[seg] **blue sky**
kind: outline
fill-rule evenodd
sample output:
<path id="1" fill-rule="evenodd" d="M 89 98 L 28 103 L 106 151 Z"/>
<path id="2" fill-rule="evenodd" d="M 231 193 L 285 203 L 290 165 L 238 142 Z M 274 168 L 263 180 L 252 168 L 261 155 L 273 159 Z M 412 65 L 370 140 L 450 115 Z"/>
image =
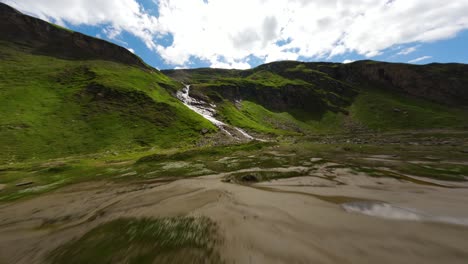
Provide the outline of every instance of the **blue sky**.
<path id="1" fill-rule="evenodd" d="M 347 62 L 366 59 L 421 64 L 436 62 L 445 63 L 449 62 L 468 63 L 468 0 L 451 1 L 433 0 L 292 0 L 286 1 L 266 0 L 70 0 L 0 0 L 26 13 L 89 35 L 105 39 L 127 48 L 142 58 L 149 64 L 159 69 L 207 67 L 232 68 L 250 68 L 266 62 L 285 60 Z"/>

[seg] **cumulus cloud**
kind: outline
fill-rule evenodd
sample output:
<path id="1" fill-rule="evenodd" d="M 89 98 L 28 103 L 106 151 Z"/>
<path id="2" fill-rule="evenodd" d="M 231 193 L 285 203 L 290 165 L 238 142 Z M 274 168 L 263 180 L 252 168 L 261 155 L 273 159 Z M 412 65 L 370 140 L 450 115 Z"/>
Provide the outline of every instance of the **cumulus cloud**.
<path id="1" fill-rule="evenodd" d="M 210 63 L 214 67 L 249 67 L 249 58 L 254 57 L 263 62 L 280 60 L 312 59 L 317 60 L 328 59 L 353 52 L 366 57 L 373 57 L 396 45 L 430 42 L 453 37 L 460 31 L 468 28 L 468 0 L 453 1 L 431 0 L 394 0 L 390 1 L 372 0 L 292 0 L 288 1 L 266 0 L 192 0 L 153 0 L 158 10 L 158 17 L 150 15 L 136 0 L 36 0 L 32 1 L 4 0 L 8 4 L 41 17 L 75 24 L 106 25 L 105 34 L 116 39 L 124 30 L 140 38 L 151 49 L 158 53 L 168 65 L 188 67 L 194 58 Z M 415 51 L 417 45 L 400 51 L 401 55 L 407 55 Z M 160 42 L 164 36 L 171 36 L 171 43 Z"/>
<path id="2" fill-rule="evenodd" d="M 427 60 L 432 58 L 432 56 L 424 56 L 408 61 L 408 63 L 417 63 L 422 61 Z"/>
<path id="3" fill-rule="evenodd" d="M 193 56 L 219 66 L 218 59 L 220 55 L 227 59 L 223 66 L 233 66 L 229 61 L 248 63 L 249 56 L 255 56 L 265 62 L 290 59 L 327 59 L 352 52 L 369 57 L 377 56 L 386 49 L 396 45 L 419 42 L 429 42 L 454 37 L 457 32 L 468 28 L 468 1 L 456 1 L 422 0 L 405 1 L 401 0 L 386 1 L 374 0 L 300 0 L 286 1 L 264 0 L 211 0 L 205 3 L 201 1 L 167 0 L 159 0 L 160 21 L 175 38 L 171 46 L 158 46 L 158 50 L 163 58 L 170 64 L 185 65 Z M 413 46 L 400 52 L 407 55 L 415 51 L 418 46 Z"/>

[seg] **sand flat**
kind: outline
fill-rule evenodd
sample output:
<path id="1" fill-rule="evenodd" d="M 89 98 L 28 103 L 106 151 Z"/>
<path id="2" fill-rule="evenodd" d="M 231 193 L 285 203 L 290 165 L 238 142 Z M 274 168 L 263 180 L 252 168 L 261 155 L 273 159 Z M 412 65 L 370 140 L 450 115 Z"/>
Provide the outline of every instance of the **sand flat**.
<path id="1" fill-rule="evenodd" d="M 41 263 L 48 252 L 71 239 L 78 238 L 94 227 L 109 220 L 124 217 L 156 217 L 185 215 L 208 216 L 219 224 L 224 242 L 218 248 L 227 263 L 424 263 L 440 263 L 441 258 L 446 263 L 465 263 L 468 258 L 468 226 L 447 223 L 397 220 L 346 212 L 340 204 L 346 198 L 383 201 L 391 204 L 422 211 L 429 214 L 451 217 L 467 217 L 468 190 L 464 189 L 453 189 L 390 181 L 378 185 L 383 189 L 362 188 L 363 179 L 356 179 L 356 184 L 325 187 L 309 186 L 300 186 L 307 178 L 298 177 L 251 185 L 242 185 L 221 182 L 222 174 L 160 183 L 121 184 L 101 182 L 74 185 L 31 199 L 0 206 L 0 262 L 11 263 Z M 343 200 L 323 199 L 319 197 L 339 197 Z M 370 178 L 368 184 L 379 180 Z"/>

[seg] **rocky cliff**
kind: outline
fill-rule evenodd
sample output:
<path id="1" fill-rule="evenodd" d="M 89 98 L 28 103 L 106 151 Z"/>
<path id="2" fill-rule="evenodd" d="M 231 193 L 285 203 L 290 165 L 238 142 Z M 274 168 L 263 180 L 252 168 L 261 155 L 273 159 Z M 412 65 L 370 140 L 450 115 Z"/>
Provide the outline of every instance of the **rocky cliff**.
<path id="1" fill-rule="evenodd" d="M 308 63 L 309 67 L 317 69 L 330 75 L 337 79 L 356 85 L 383 88 L 391 91 L 402 92 L 417 97 L 427 99 L 431 101 L 447 105 L 462 106 L 468 106 L 468 65 L 462 64 L 440 64 L 416 65 L 397 63 L 390 63 L 371 61 L 361 61 L 350 64 L 320 64 Z"/>

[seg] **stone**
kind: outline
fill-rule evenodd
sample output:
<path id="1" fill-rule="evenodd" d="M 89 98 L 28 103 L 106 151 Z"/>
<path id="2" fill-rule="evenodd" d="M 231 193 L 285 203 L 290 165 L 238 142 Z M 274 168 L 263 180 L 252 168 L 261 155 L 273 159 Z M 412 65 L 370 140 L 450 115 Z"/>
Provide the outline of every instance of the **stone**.
<path id="1" fill-rule="evenodd" d="M 241 177 L 241 180 L 244 182 L 258 182 L 258 180 L 256 176 L 255 175 L 247 174 L 249 175 L 245 175 Z"/>
<path id="2" fill-rule="evenodd" d="M 34 183 L 33 181 L 27 181 L 29 182 L 25 182 L 17 183 L 15 186 L 19 187 L 24 186 L 30 185 Z"/>

